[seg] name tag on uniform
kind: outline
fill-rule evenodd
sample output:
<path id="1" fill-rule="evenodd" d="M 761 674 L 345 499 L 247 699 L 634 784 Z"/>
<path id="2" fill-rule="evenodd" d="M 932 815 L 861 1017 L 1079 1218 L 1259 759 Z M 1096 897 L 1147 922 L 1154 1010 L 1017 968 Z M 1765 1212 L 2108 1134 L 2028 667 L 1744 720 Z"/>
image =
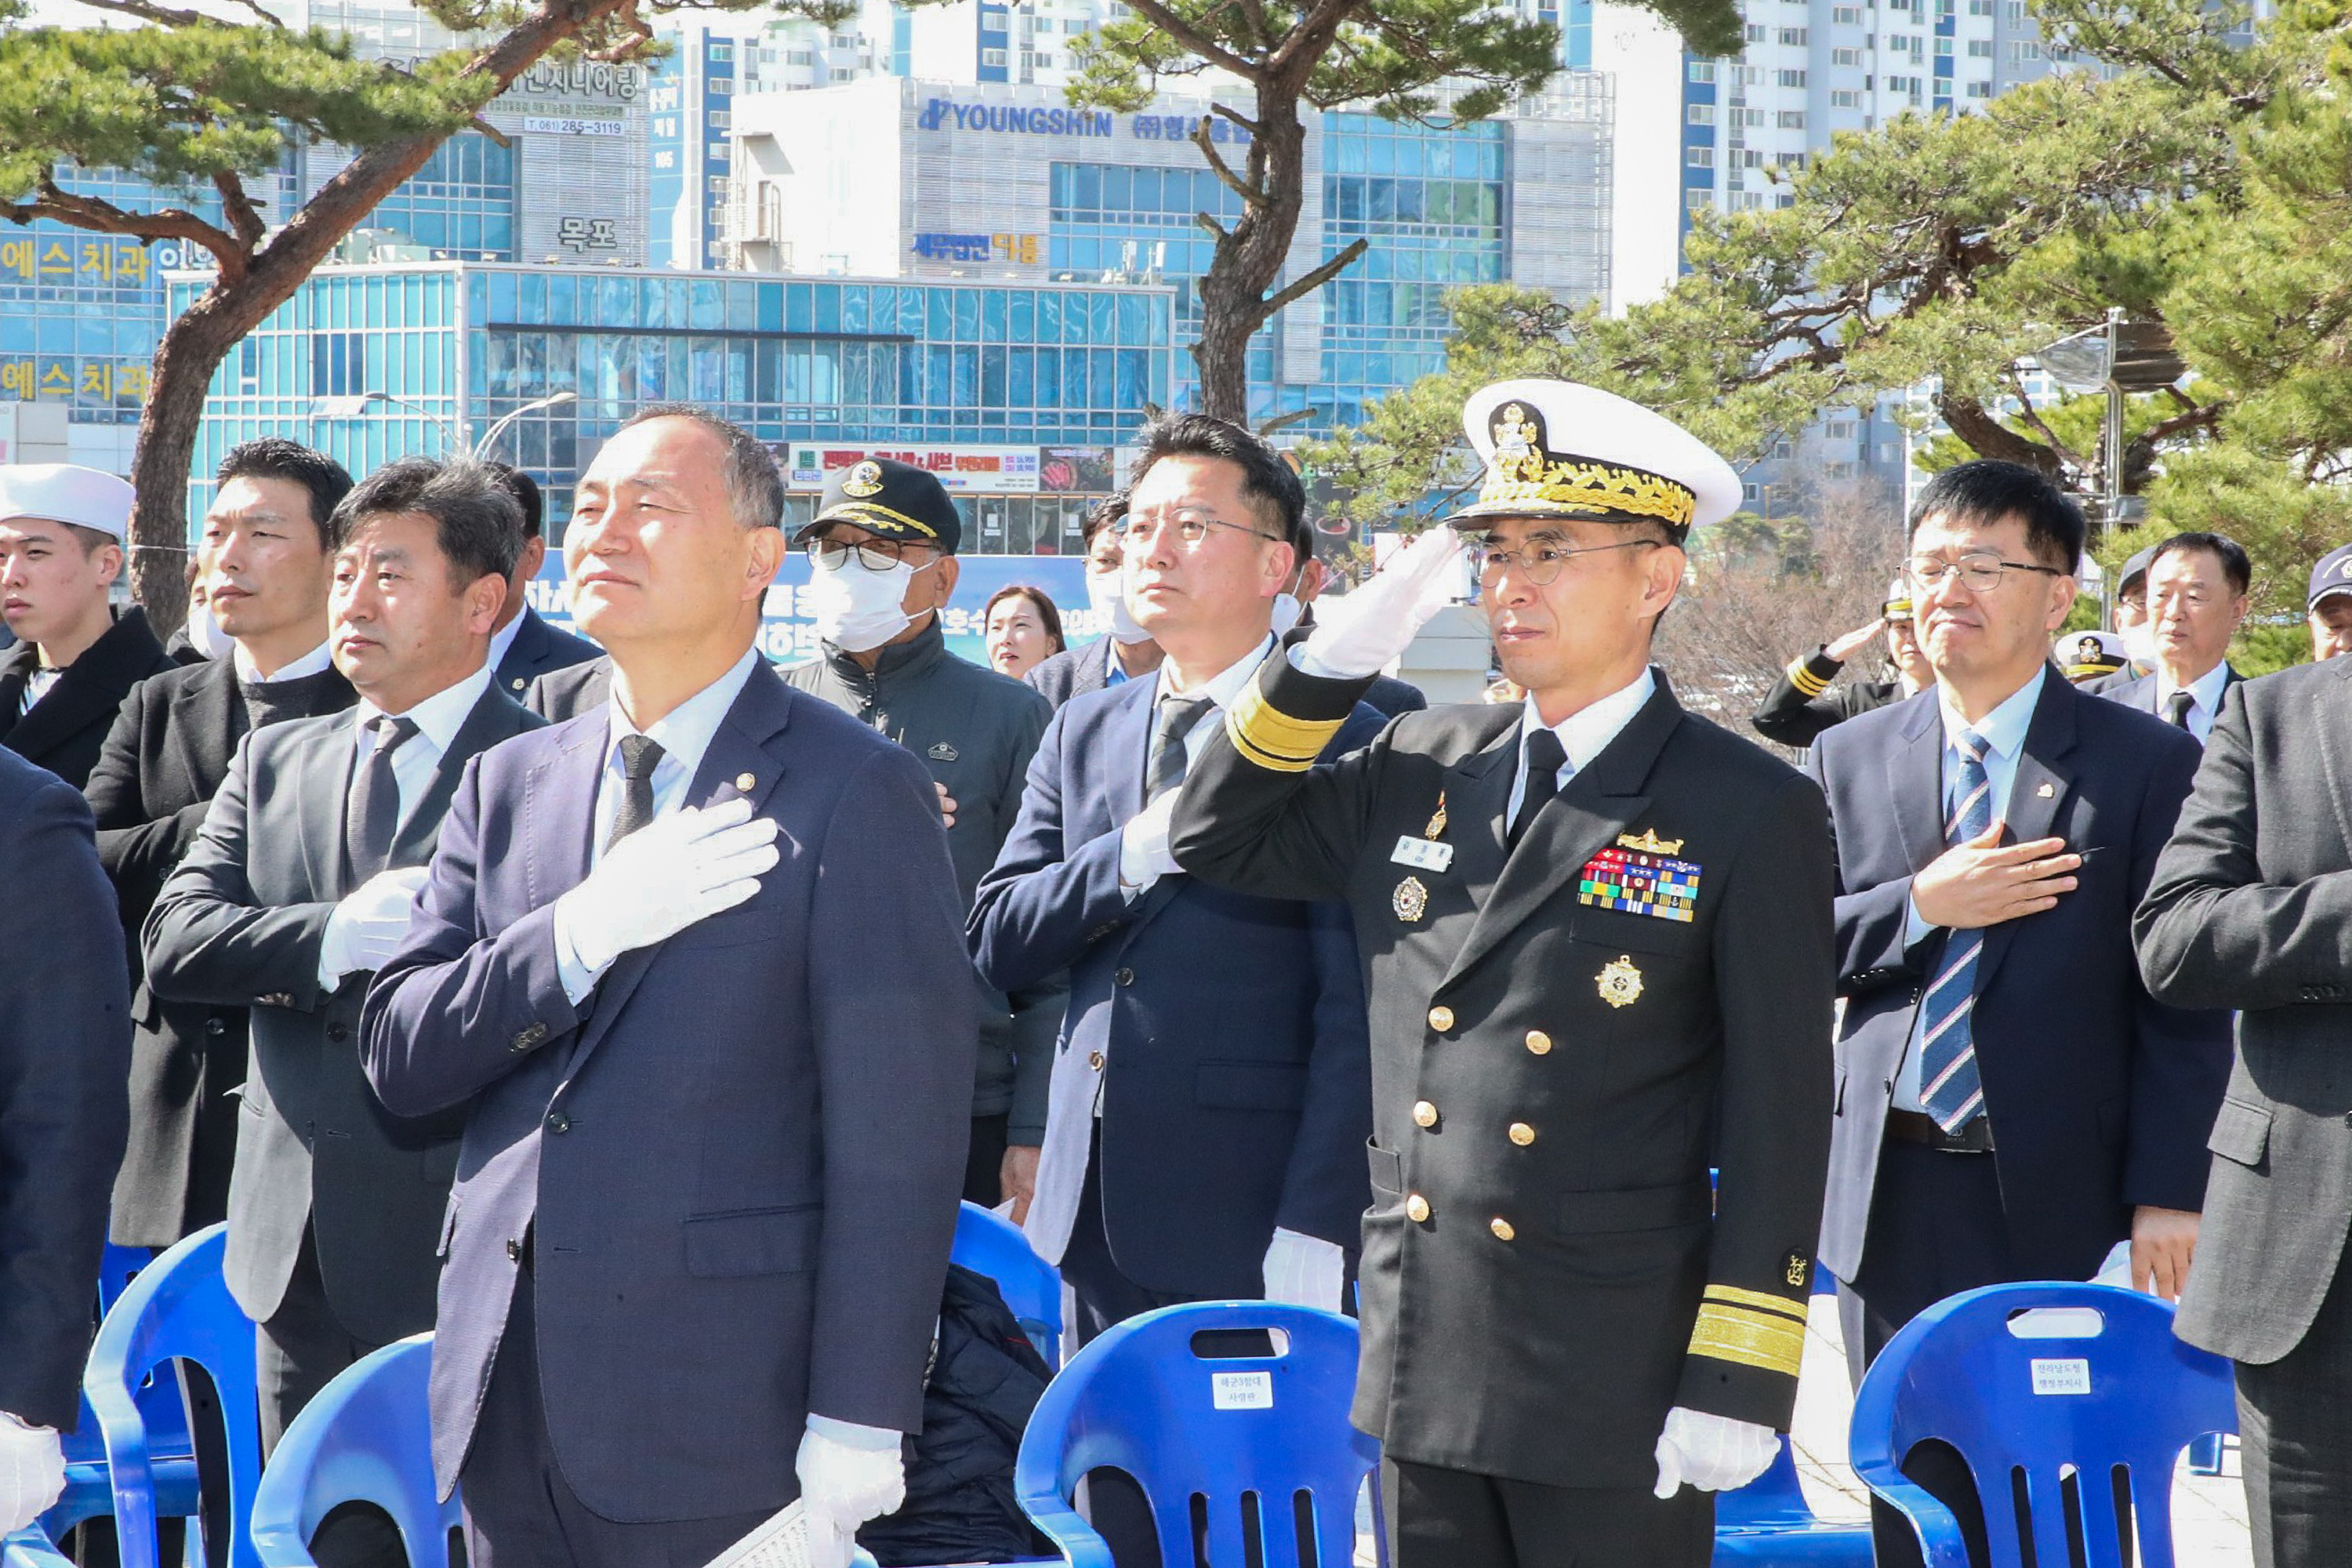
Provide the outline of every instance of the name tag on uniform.
<path id="1" fill-rule="evenodd" d="M 1441 874 L 1447 869 L 1454 852 L 1453 845 L 1410 836 L 1401 836 L 1391 857 L 1392 862 Z"/>

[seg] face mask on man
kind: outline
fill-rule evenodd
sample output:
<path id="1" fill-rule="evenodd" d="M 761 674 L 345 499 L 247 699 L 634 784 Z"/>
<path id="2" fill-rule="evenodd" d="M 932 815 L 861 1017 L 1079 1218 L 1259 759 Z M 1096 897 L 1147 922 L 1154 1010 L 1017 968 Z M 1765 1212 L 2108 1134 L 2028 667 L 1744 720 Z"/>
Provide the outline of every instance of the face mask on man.
<path id="1" fill-rule="evenodd" d="M 209 661 L 227 655 L 234 644 L 214 618 L 206 604 L 194 604 L 190 606 L 185 627 L 191 647 Z"/>
<path id="2" fill-rule="evenodd" d="M 813 556 L 813 570 L 808 595 L 810 609 L 821 638 L 844 651 L 854 654 L 869 651 L 887 644 L 914 623 L 903 607 L 907 589 L 918 569 L 901 561 L 886 571 L 877 572 L 854 563 L 854 552 L 844 552 L 837 564 L 828 565 L 824 554 Z M 936 560 L 919 570 L 930 570 Z"/>
<path id="3" fill-rule="evenodd" d="M 1098 572 L 1090 568 L 1086 574 L 1086 584 L 1090 607 L 1096 614 L 1108 616 L 1112 637 L 1121 644 L 1134 645 L 1150 640 L 1152 635 L 1135 622 L 1123 597 L 1123 574 L 1118 571 Z"/>
<path id="4" fill-rule="evenodd" d="M 1286 591 L 1277 595 L 1274 600 L 1272 611 L 1272 631 L 1277 638 L 1286 636 L 1298 625 L 1304 614 L 1304 605 L 1295 595 Z"/>

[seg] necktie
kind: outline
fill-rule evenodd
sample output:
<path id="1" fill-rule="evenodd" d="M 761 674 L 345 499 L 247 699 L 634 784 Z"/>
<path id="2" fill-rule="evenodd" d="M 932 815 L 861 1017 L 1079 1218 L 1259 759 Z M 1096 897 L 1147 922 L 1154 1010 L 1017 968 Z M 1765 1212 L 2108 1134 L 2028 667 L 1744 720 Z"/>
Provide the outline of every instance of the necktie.
<path id="1" fill-rule="evenodd" d="M 1215 706 L 1208 697 L 1184 698 L 1170 697 L 1160 701 L 1158 722 L 1147 765 L 1146 803 L 1181 784 L 1188 767 L 1187 735 Z"/>
<path id="2" fill-rule="evenodd" d="M 1519 810 L 1510 826 L 1507 843 L 1515 847 L 1543 807 L 1556 796 L 1559 787 L 1559 773 L 1568 759 L 1558 733 L 1548 728 L 1538 728 L 1528 734 L 1526 743 L 1528 775 Z"/>
<path id="3" fill-rule="evenodd" d="M 346 846 L 355 881 L 365 881 L 385 868 L 399 824 L 400 805 L 393 764 L 394 752 L 419 731 L 414 720 L 379 714 L 366 724 L 373 743 L 356 770 L 347 803 Z"/>
<path id="4" fill-rule="evenodd" d="M 2185 689 L 2172 693 L 2168 701 L 2167 721 L 2185 731 L 2189 729 L 2189 716 L 2195 701 L 2193 695 Z"/>
<path id="5" fill-rule="evenodd" d="M 642 734 L 624 735 L 618 746 L 624 767 L 624 792 L 604 847 L 608 850 L 625 837 L 650 823 L 655 814 L 653 775 L 665 752 L 659 743 Z"/>
<path id="6" fill-rule="evenodd" d="M 1973 1047 L 1971 1016 L 1978 959 L 1982 946 L 1982 930 L 1953 930 L 1944 951 L 1942 967 L 1927 994 L 1922 1050 L 1922 1102 L 1928 1115 L 1947 1132 L 1956 1131 L 1983 1109 L 1983 1098 Z M 1990 784 L 1984 763 L 1985 742 L 1974 731 L 1963 730 L 1955 742 L 1960 755 L 1953 807 L 1947 825 L 1947 844 L 1957 844 L 1985 833 L 1991 822 Z"/>

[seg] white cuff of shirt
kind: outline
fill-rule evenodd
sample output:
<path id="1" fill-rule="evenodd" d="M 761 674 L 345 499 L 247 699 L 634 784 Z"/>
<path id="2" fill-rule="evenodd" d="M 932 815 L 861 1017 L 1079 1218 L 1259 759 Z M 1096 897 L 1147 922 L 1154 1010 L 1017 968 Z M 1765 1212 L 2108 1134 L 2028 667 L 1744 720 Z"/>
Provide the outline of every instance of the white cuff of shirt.
<path id="1" fill-rule="evenodd" d="M 577 953 L 565 909 L 559 900 L 552 917 L 552 933 L 559 980 L 569 1001 L 576 1005 L 585 998 L 601 979 L 604 968 L 591 968 Z"/>
<path id="2" fill-rule="evenodd" d="M 807 1431 L 849 1448 L 870 1452 L 898 1449 L 905 1435 L 896 1429 L 865 1426 L 811 1413 L 806 1419 Z"/>
<path id="3" fill-rule="evenodd" d="M 1905 945 L 1906 949 L 1917 945 L 1941 928 L 1922 918 L 1911 898 L 1906 897 L 1906 916 L 1905 934 Z"/>

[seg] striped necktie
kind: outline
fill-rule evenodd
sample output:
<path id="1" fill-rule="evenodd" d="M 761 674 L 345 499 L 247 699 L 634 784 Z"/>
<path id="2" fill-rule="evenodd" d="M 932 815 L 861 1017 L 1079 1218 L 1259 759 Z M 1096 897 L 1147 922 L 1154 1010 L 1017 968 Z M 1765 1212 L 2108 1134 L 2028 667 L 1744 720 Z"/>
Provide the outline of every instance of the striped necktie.
<path id="1" fill-rule="evenodd" d="M 1982 929 L 1953 930 L 1945 947 L 1941 968 L 1925 997 L 1926 1025 L 1922 1039 L 1922 1102 L 1927 1114 L 1947 1132 L 1955 1132 L 1983 1109 L 1983 1097 L 1974 1049 L 1971 1019 L 1977 967 L 1983 942 Z M 1954 740 L 1959 757 L 1954 804 L 1946 826 L 1946 844 L 1956 845 L 1983 834 L 1991 823 L 1990 783 L 1984 763 L 1985 742 L 1972 731 L 1965 730 Z"/>

